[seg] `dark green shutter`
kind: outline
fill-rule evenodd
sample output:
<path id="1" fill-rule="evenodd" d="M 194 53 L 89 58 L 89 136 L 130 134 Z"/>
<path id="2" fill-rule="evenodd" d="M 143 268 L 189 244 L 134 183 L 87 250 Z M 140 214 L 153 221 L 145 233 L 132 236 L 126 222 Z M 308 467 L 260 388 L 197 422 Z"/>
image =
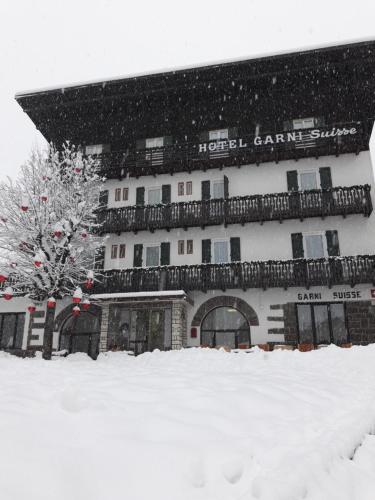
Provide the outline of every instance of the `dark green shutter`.
<path id="1" fill-rule="evenodd" d="M 170 243 L 168 242 L 162 242 L 160 248 L 160 265 L 164 266 L 165 265 L 169 265 L 170 263 Z"/>
<path id="2" fill-rule="evenodd" d="M 299 190 L 298 181 L 298 175 L 296 170 L 292 171 L 287 171 L 287 183 L 288 191 L 293 192 L 297 191 Z"/>
<path id="3" fill-rule="evenodd" d="M 133 267 L 142 267 L 143 261 L 142 257 L 143 253 L 143 244 L 135 244 L 134 247 L 134 252 Z"/>
<path id="4" fill-rule="evenodd" d="M 173 145 L 173 137 L 171 136 L 164 136 L 163 141 L 164 146 L 169 146 Z"/>
<path id="5" fill-rule="evenodd" d="M 171 203 L 171 185 L 162 185 L 162 202 L 163 204 L 167 204 Z"/>
<path id="6" fill-rule="evenodd" d="M 304 257 L 303 240 L 303 238 L 302 233 L 295 233 L 291 234 L 293 259 L 294 258 L 295 259 Z"/>
<path id="7" fill-rule="evenodd" d="M 320 177 L 320 183 L 321 189 L 328 189 L 332 188 L 332 184 L 331 171 L 330 167 L 323 167 L 319 169 Z"/>
<path id="8" fill-rule="evenodd" d="M 325 121 L 324 117 L 318 117 L 314 119 L 314 123 L 315 127 L 324 127 L 325 125 Z"/>
<path id="9" fill-rule="evenodd" d="M 145 188 L 143 187 L 140 187 L 136 188 L 136 205 L 139 206 L 143 206 L 145 202 Z"/>
<path id="10" fill-rule="evenodd" d="M 100 191 L 99 198 L 100 209 L 101 208 L 106 208 L 108 204 L 108 194 L 109 194 L 108 190 L 102 190 L 104 191 Z"/>
<path id="11" fill-rule="evenodd" d="M 226 200 L 229 196 L 229 180 L 227 176 L 225 174 L 224 177 L 224 197 Z"/>
<path id="12" fill-rule="evenodd" d="M 236 127 L 231 127 L 229 128 L 228 129 L 228 139 L 236 139 L 238 136 L 238 128 Z"/>
<path id="13" fill-rule="evenodd" d="M 335 229 L 330 231 L 326 231 L 327 249 L 328 255 L 331 256 L 339 256 L 340 254 L 338 235 L 338 233 Z"/>
<path id="14" fill-rule="evenodd" d="M 291 120 L 287 120 L 289 121 L 284 121 L 283 127 L 284 129 L 284 131 L 289 131 L 293 130 L 293 121 Z"/>
<path id="15" fill-rule="evenodd" d="M 234 237 L 230 238 L 230 243 L 231 261 L 233 262 L 237 262 L 241 261 L 241 259 L 240 238 L 238 237 Z"/>
<path id="16" fill-rule="evenodd" d="M 207 131 L 203 132 L 202 131 L 199 135 L 199 142 L 208 142 L 209 140 L 209 132 Z"/>
<path id="17" fill-rule="evenodd" d="M 209 180 L 207 181 L 202 181 L 201 184 L 201 188 L 202 200 L 208 200 L 211 198 L 210 189 L 210 182 Z"/>
<path id="18" fill-rule="evenodd" d="M 211 240 L 209 239 L 205 239 L 203 240 L 202 241 L 202 263 L 210 263 L 211 261 Z"/>
<path id="19" fill-rule="evenodd" d="M 94 268 L 98 270 L 102 270 L 104 269 L 105 253 L 105 248 L 103 245 L 95 250 L 95 257 L 94 264 Z"/>
<path id="20" fill-rule="evenodd" d="M 144 139 L 140 139 L 142 140 L 137 140 L 136 143 L 136 149 L 138 150 L 142 150 L 146 148 L 146 140 Z"/>

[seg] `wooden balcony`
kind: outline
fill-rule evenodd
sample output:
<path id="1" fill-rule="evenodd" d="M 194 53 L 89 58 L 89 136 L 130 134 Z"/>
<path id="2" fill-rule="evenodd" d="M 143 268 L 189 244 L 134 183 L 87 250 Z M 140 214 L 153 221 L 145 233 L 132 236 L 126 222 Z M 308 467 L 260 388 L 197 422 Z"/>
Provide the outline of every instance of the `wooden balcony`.
<path id="1" fill-rule="evenodd" d="M 118 233 L 122 232 L 165 229 L 169 230 L 173 228 L 203 227 L 211 225 L 245 224 L 250 222 L 281 221 L 291 219 L 302 219 L 312 217 L 323 217 L 337 215 L 346 216 L 350 214 L 361 214 L 367 217 L 372 213 L 372 205 L 369 185 L 342 187 L 325 190 L 319 190 L 238 197 L 223 199 L 215 199 L 204 201 L 195 201 L 162 205 L 136 206 L 109 209 L 99 213 L 98 218 L 102 233 Z"/>
<path id="2" fill-rule="evenodd" d="M 328 155 L 338 155 L 346 153 L 356 153 L 368 149 L 368 136 L 370 124 L 363 122 L 333 124 L 322 128 L 312 129 L 284 131 L 271 131 L 258 136 L 251 134 L 244 134 L 242 138 L 228 140 L 226 145 L 218 145 L 216 150 L 210 150 L 210 144 L 215 147 L 214 141 L 201 143 L 195 142 L 184 142 L 158 148 L 118 150 L 96 156 L 101 163 L 103 175 L 109 178 L 137 177 L 145 175 L 155 175 L 165 173 L 190 172 L 194 170 L 203 170 L 233 166 L 239 166 L 252 164 L 259 165 L 260 163 L 273 161 L 277 162 L 289 159 L 298 159 L 308 157 L 318 157 Z M 346 131 L 356 129 L 354 134 L 339 135 L 331 136 L 336 127 Z M 291 141 L 286 140 L 282 141 L 277 139 L 277 135 L 287 138 L 288 134 L 297 134 L 298 139 Z M 324 136 L 311 140 L 309 133 L 317 130 Z"/>
<path id="3" fill-rule="evenodd" d="M 300 259 L 281 261 L 265 261 L 243 262 L 223 264 L 203 264 L 187 266 L 170 266 L 103 271 L 100 280 L 95 286 L 95 294 L 109 293 L 171 290 L 198 291 L 238 289 L 262 288 L 260 289 L 299 287 L 346 285 L 353 287 L 358 284 L 368 283 L 375 286 L 375 255 L 364 255 L 360 256 L 338 257 L 312 260 Z"/>

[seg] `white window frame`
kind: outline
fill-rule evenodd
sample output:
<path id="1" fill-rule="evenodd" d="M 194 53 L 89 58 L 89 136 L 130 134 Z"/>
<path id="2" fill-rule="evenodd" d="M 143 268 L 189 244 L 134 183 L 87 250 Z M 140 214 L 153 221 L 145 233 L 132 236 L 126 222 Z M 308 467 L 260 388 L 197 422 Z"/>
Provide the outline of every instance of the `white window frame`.
<path id="1" fill-rule="evenodd" d="M 161 244 L 159 243 L 152 243 L 148 244 L 145 244 L 144 247 L 143 251 L 144 255 L 143 256 L 143 260 L 145 264 L 145 267 L 155 267 L 160 266 L 161 250 Z M 147 248 L 158 248 L 159 250 L 159 255 L 158 264 L 155 265 L 157 266 L 151 266 L 147 265 Z"/>
<path id="2" fill-rule="evenodd" d="M 225 196 L 224 188 L 225 189 L 224 183 L 224 179 L 222 178 L 218 179 L 215 179 L 211 181 L 211 185 L 212 199 L 221 199 L 219 198 L 214 197 L 214 185 L 221 184 L 222 184 L 223 188 L 223 194 L 222 198 L 226 197 Z"/>
<path id="3" fill-rule="evenodd" d="M 310 129 L 315 127 L 315 117 L 305 117 L 301 118 L 297 118 L 292 120 L 294 130 L 299 130 Z M 301 126 L 298 126 L 299 121 L 301 124 Z M 310 123 L 305 123 L 305 122 L 309 122 Z"/>
<path id="4" fill-rule="evenodd" d="M 228 140 L 229 136 L 229 129 L 227 128 L 223 129 L 219 129 L 211 130 L 209 132 L 209 142 L 225 140 Z M 220 135 L 218 136 L 220 137 L 211 137 L 216 134 Z"/>
<path id="5" fill-rule="evenodd" d="M 185 186 L 185 195 L 188 196 L 192 196 L 193 192 L 193 185 L 192 181 L 186 181 Z M 190 185 L 190 193 L 186 192 L 188 191 L 188 185 Z"/>
<path id="6" fill-rule="evenodd" d="M 230 248 L 230 239 L 228 238 L 216 238 L 211 240 L 211 256 L 212 256 L 211 260 L 213 264 L 228 263 L 231 261 Z M 214 249 L 215 247 L 215 243 L 226 243 L 227 247 L 228 256 L 228 260 L 225 262 L 215 262 L 215 253 Z"/>
<path id="7" fill-rule="evenodd" d="M 155 148 L 159 148 L 164 146 L 164 136 L 162 136 L 160 137 L 146 138 L 145 141 L 145 148 L 148 149 Z"/>
<path id="8" fill-rule="evenodd" d="M 327 258 L 328 256 L 327 240 L 325 231 L 312 231 L 308 232 L 303 232 L 302 235 L 303 245 L 304 255 L 304 259 L 308 259 L 312 257 L 307 257 L 306 236 L 321 236 L 323 245 L 323 256 L 320 258 Z"/>
<path id="9" fill-rule="evenodd" d="M 122 188 L 118 187 L 119 188 L 115 188 L 114 193 L 114 200 L 116 203 L 121 201 L 122 199 Z M 119 196 L 117 199 L 117 194 L 119 194 Z"/>
<path id="10" fill-rule="evenodd" d="M 151 205 L 155 205 L 155 203 L 153 203 L 151 204 L 149 201 L 149 193 L 150 191 L 154 191 L 159 190 L 160 194 L 160 199 L 159 203 L 156 203 L 157 204 L 161 204 L 162 202 L 162 187 L 161 185 L 159 186 L 150 186 L 146 188 L 147 192 L 147 205 Z"/>
<path id="11" fill-rule="evenodd" d="M 104 144 L 91 144 L 85 146 L 85 154 L 88 155 L 95 155 L 102 154 L 104 149 Z"/>
<path id="12" fill-rule="evenodd" d="M 318 186 L 314 189 L 320 189 L 320 178 L 319 171 L 316 169 L 299 169 L 301 170 L 297 170 L 298 182 L 298 187 L 299 191 L 303 191 L 302 187 L 301 176 L 304 174 L 315 174 L 316 182 L 316 186 Z"/>

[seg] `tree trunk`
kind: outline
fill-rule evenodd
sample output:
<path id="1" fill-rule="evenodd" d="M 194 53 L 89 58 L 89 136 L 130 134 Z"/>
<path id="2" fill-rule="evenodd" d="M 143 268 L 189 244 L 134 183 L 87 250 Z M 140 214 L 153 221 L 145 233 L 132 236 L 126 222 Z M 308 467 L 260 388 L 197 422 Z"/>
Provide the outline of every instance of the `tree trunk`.
<path id="1" fill-rule="evenodd" d="M 55 312 L 55 308 L 47 308 L 44 331 L 43 346 L 43 359 L 50 360 L 52 355 L 53 334 L 54 326 Z"/>

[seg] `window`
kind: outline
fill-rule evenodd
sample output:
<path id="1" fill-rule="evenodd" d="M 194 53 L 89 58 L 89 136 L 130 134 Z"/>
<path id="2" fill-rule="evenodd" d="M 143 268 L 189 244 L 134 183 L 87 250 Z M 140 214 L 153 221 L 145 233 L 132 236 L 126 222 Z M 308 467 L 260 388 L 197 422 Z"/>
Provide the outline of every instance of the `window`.
<path id="1" fill-rule="evenodd" d="M 159 266 L 160 258 L 160 249 L 159 245 L 153 245 L 155 246 L 150 246 L 146 247 L 146 266 L 148 267 Z"/>
<path id="2" fill-rule="evenodd" d="M 306 171 L 304 172 L 300 172 L 299 175 L 299 186 L 300 190 L 311 190 L 318 189 L 318 181 L 317 176 L 318 172 L 316 171 Z"/>
<path id="3" fill-rule="evenodd" d="M 297 314 L 299 341 L 300 343 L 319 344 L 325 344 L 334 343 L 339 345 L 348 341 L 348 335 L 346 327 L 344 303 L 315 303 L 313 304 L 297 304 Z"/>
<path id="4" fill-rule="evenodd" d="M 184 182 L 179 182 L 178 185 L 178 194 L 179 196 L 183 196 L 184 194 Z"/>
<path id="5" fill-rule="evenodd" d="M 119 247 L 119 258 L 121 259 L 125 258 L 126 250 L 126 245 L 124 244 L 120 244 Z"/>
<path id="6" fill-rule="evenodd" d="M 129 189 L 130 188 L 124 187 L 123 190 L 123 195 L 122 197 L 123 201 L 128 201 Z"/>
<path id="7" fill-rule="evenodd" d="M 16 348 L 21 349 L 22 347 L 22 343 L 24 330 L 25 318 L 25 313 L 5 313 L 0 315 L 0 347 L 3 349 L 12 349 Z"/>
<path id="8" fill-rule="evenodd" d="M 224 198 L 224 181 L 222 180 L 217 180 L 219 181 L 214 181 L 212 182 L 213 198 L 215 199 Z"/>
<path id="9" fill-rule="evenodd" d="M 192 195 L 192 181 L 187 181 L 186 184 L 186 195 Z"/>
<path id="10" fill-rule="evenodd" d="M 304 254 L 307 259 L 316 259 L 325 257 L 326 253 L 326 249 L 324 247 L 324 240 L 322 234 L 304 234 Z"/>
<path id="11" fill-rule="evenodd" d="M 187 240 L 187 248 L 186 253 L 189 254 L 193 254 L 193 240 Z"/>
<path id="12" fill-rule="evenodd" d="M 111 259 L 115 259 L 117 258 L 118 250 L 118 245 L 112 245 L 111 250 Z"/>
<path id="13" fill-rule="evenodd" d="M 217 241 L 213 241 L 213 263 L 217 264 L 230 262 L 229 261 L 229 241 L 227 240 L 215 240 Z"/>
<path id="14" fill-rule="evenodd" d="M 116 188 L 115 191 L 115 201 L 120 201 L 121 197 L 121 188 Z"/>
<path id="15" fill-rule="evenodd" d="M 179 240 L 178 243 L 178 253 L 179 255 L 183 255 L 184 253 L 184 242 L 185 244 L 184 240 Z"/>
<path id="16" fill-rule="evenodd" d="M 219 347 L 221 346 L 233 348 L 237 348 L 241 345 L 245 347 L 249 347 L 250 341 L 250 330 L 249 325 L 245 317 L 238 310 L 231 307 L 222 306 L 214 309 L 209 312 L 203 320 L 201 326 L 201 344 L 213 347 Z"/>
<path id="17" fill-rule="evenodd" d="M 222 140 L 228 139 L 228 129 L 218 129 L 220 130 L 215 130 L 209 131 L 209 141 Z"/>
<path id="18" fill-rule="evenodd" d="M 315 124 L 315 119 L 312 117 L 308 118 L 293 119 L 293 129 L 296 130 L 305 129 L 314 128 Z"/>
<path id="19" fill-rule="evenodd" d="M 103 144 L 96 144 L 94 145 L 88 145 L 85 147 L 85 151 L 86 155 L 94 155 L 101 154 L 103 151 Z"/>
<path id="20" fill-rule="evenodd" d="M 147 149 L 152 148 L 156 148 L 163 147 L 164 143 L 164 137 L 157 137 L 155 138 L 150 138 L 146 139 L 146 143 L 145 145 Z"/>
<path id="21" fill-rule="evenodd" d="M 153 205 L 160 204 L 162 196 L 161 189 L 160 187 L 156 188 L 149 188 L 148 191 L 148 203 L 149 205 Z"/>

